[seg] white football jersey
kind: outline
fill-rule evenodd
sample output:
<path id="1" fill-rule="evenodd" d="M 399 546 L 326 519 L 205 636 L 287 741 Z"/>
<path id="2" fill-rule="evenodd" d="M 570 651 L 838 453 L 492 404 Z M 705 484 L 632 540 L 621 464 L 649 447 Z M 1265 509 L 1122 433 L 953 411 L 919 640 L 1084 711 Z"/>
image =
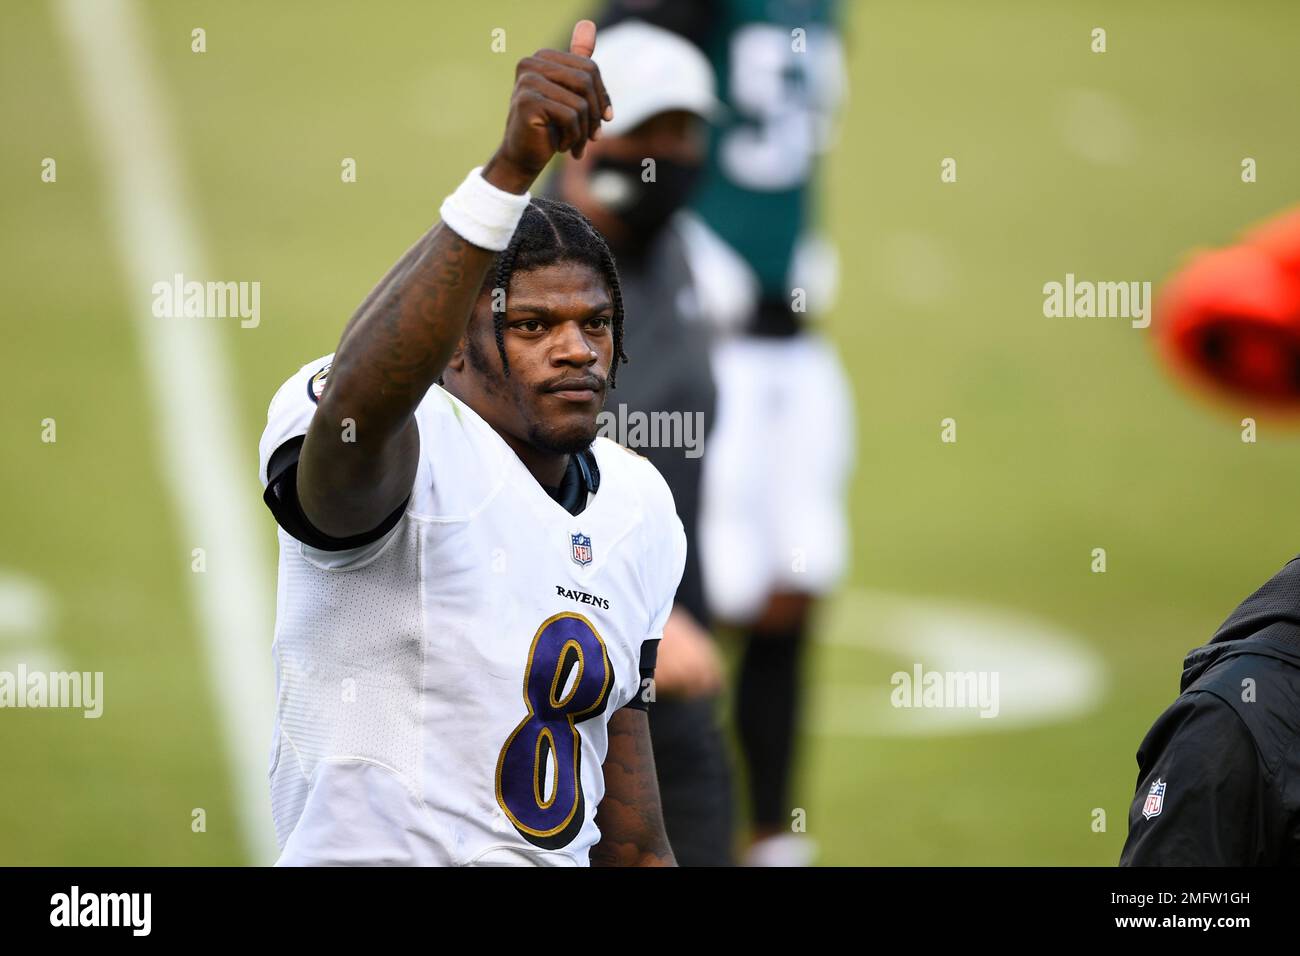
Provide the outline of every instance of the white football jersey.
<path id="1" fill-rule="evenodd" d="M 584 865 L 600 834 L 593 820 L 603 794 L 608 719 L 639 693 L 642 642 L 660 638 L 684 565 L 686 540 L 670 491 L 650 462 L 601 437 L 593 445 L 601 480 L 582 514 L 573 516 L 548 495 L 500 436 L 470 408 L 435 384 L 416 411 L 421 447 L 417 478 L 403 517 L 384 538 L 345 553 L 316 550 L 281 530 L 275 641 L 278 701 L 269 780 L 282 865 L 351 864 L 424 865 L 513 864 Z M 306 433 L 332 358 L 327 356 L 302 368 L 274 397 L 260 445 L 260 476 L 265 486 L 269 459 L 285 441 Z"/>

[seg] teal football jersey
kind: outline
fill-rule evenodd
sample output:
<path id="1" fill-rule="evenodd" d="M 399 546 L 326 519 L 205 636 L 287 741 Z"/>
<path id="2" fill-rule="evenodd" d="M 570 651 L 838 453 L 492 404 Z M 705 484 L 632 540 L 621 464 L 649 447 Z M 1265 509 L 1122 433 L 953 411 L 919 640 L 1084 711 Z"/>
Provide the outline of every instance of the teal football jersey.
<path id="1" fill-rule="evenodd" d="M 843 84 L 844 59 L 833 0 L 732 0 L 718 5 L 718 13 L 725 21 L 709 32 L 705 51 L 714 65 L 720 96 L 728 111 L 714 130 L 706 174 L 693 204 L 702 217 L 745 259 L 757 275 L 763 297 L 790 300 L 789 273 L 797 239 L 809 225 L 813 214 L 811 189 L 818 154 L 828 143 Z"/>

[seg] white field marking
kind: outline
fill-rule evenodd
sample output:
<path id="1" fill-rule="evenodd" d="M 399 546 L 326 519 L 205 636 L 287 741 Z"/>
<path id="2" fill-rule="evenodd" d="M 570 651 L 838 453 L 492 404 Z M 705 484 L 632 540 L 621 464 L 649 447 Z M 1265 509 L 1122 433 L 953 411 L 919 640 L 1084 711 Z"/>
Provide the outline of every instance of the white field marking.
<path id="1" fill-rule="evenodd" d="M 245 854 L 252 863 L 270 862 L 276 854 L 267 780 L 273 715 L 270 574 L 255 537 L 256 466 L 238 440 L 230 410 L 235 403 L 224 347 L 211 320 L 155 319 L 151 311 L 151 285 L 177 274 L 210 275 L 187 202 L 168 117 L 134 0 L 61 0 L 55 6 L 102 163 L 117 246 L 130 295 L 129 304 L 156 413 L 156 448 L 180 529 L 175 561 L 190 579 L 226 764 L 232 782 Z M 195 546 L 206 549 L 206 574 L 190 572 L 190 552 Z M 157 641 L 173 641 L 174 635 L 158 634 Z M 187 35 L 168 41 L 188 44 Z"/>
<path id="2" fill-rule="evenodd" d="M 29 672 L 51 672 L 64 670 L 60 655 L 49 644 L 53 618 L 52 603 L 47 591 L 33 579 L 10 572 L 0 571 L 0 671 L 15 672 L 19 663 L 25 664 Z"/>
<path id="3" fill-rule="evenodd" d="M 1103 660 L 1081 639 L 1027 615 L 1008 609 L 855 589 L 828 603 L 821 638 L 825 643 L 872 651 L 871 683 L 858 685 L 836 684 L 818 686 L 812 703 L 814 731 L 826 736 L 926 736 L 1014 730 L 1085 715 L 1099 705 L 1106 682 Z M 891 676 L 900 670 L 912 675 L 916 662 L 927 672 L 998 672 L 999 711 L 996 717 L 980 718 L 978 709 L 893 707 Z"/>

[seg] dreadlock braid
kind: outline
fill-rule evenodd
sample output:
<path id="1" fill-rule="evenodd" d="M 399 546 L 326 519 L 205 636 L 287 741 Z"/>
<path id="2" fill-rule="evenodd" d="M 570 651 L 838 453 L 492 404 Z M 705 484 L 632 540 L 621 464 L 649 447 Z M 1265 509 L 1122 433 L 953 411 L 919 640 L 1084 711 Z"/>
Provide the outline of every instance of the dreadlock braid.
<path id="1" fill-rule="evenodd" d="M 609 383 L 611 388 L 615 387 L 618 364 L 629 362 L 623 348 L 623 320 L 624 312 L 620 285 L 615 264 L 611 253 L 603 237 L 588 223 L 589 228 L 595 233 L 602 250 L 603 273 L 609 286 L 614 308 L 613 333 L 613 356 L 609 376 Z"/>
<path id="2" fill-rule="evenodd" d="M 494 337 L 501 358 L 504 374 L 507 378 L 510 373 L 504 342 L 504 322 L 506 314 L 506 300 L 510 279 L 519 245 L 512 239 L 507 248 L 498 255 L 493 277 L 492 308 Z"/>
<path id="3" fill-rule="evenodd" d="M 616 265 L 605 240 L 585 216 L 568 203 L 536 196 L 526 209 L 506 249 L 498 253 L 490 278 L 492 291 L 501 290 L 501 301 L 493 300 L 493 329 L 505 376 L 510 374 L 504 339 L 507 295 L 512 274 L 516 271 L 527 271 L 560 262 L 574 262 L 587 265 L 602 276 L 608 288 L 613 306 L 613 358 L 608 378 L 611 387 L 615 386 L 617 365 L 628 360 L 623 351 L 623 303 Z"/>

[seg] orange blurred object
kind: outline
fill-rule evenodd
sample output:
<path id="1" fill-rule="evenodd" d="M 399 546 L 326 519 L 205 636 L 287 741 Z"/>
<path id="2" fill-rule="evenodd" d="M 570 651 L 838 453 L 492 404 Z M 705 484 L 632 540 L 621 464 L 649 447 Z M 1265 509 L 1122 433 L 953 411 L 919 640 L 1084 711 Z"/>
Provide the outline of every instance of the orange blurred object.
<path id="1" fill-rule="evenodd" d="M 1225 397 L 1300 411 L 1300 211 L 1298 207 L 1249 231 L 1237 245 L 1198 254 L 1167 282 L 1156 305 L 1156 330 L 1163 356 L 1194 384 Z"/>

